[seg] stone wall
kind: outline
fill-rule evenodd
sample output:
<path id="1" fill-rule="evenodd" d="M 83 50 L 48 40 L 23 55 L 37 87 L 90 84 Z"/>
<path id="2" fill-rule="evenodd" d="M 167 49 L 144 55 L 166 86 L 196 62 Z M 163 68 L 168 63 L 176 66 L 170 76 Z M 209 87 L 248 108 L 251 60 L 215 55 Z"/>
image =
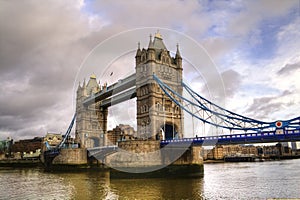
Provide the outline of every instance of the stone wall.
<path id="1" fill-rule="evenodd" d="M 76 149 L 61 149 L 60 154 L 53 160 L 53 164 L 72 165 L 76 165 L 87 164 L 87 150 L 82 148 L 83 149 L 79 149 L 80 148 Z"/>
<path id="2" fill-rule="evenodd" d="M 180 165 L 193 164 L 197 164 L 202 165 L 203 163 L 203 159 L 201 155 L 202 147 L 198 146 L 194 146 L 190 147 L 181 155 L 179 159 L 172 163 L 175 165 Z"/>
<path id="3" fill-rule="evenodd" d="M 191 147 L 180 148 L 174 147 L 166 147 L 162 149 L 160 147 L 160 141 L 126 141 L 118 143 L 118 145 L 121 150 L 113 154 L 106 157 L 105 163 L 110 167 L 119 167 L 132 168 L 141 167 L 162 166 L 166 166 L 171 164 L 178 165 L 189 165 L 193 164 L 202 165 L 203 161 L 201 154 L 202 148 L 197 146 Z"/>
<path id="4" fill-rule="evenodd" d="M 135 153 L 145 153 L 152 152 L 160 150 L 160 141 L 148 140 L 144 141 L 138 140 L 134 140 L 136 141 L 123 141 L 118 143 L 118 147 L 125 151 L 127 151 Z"/>
<path id="5" fill-rule="evenodd" d="M 107 165 L 114 168 L 115 167 L 123 167 L 127 168 L 144 167 L 157 166 L 162 164 L 161 162 L 161 158 L 160 145 L 160 141 L 123 141 L 118 143 L 118 146 L 121 150 L 111 155 L 106 157 L 106 162 L 105 160 L 106 165 Z"/>

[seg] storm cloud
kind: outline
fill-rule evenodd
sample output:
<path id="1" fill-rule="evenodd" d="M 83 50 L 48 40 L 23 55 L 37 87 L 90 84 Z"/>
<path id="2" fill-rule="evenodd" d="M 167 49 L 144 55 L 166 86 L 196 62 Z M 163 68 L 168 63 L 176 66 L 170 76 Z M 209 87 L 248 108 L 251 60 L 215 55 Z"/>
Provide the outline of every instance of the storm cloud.
<path id="1" fill-rule="evenodd" d="M 247 74 L 245 69 L 249 69 L 251 63 L 265 64 L 266 60 L 261 61 L 259 57 L 254 58 L 246 57 L 243 49 L 247 48 L 249 38 L 256 42 L 251 46 L 260 45 L 263 37 L 262 22 L 269 21 L 279 23 L 278 18 L 291 16 L 285 20 L 288 24 L 280 24 L 272 34 L 275 36 L 284 33 L 284 38 L 290 38 L 282 46 L 280 40 L 275 41 L 281 49 L 275 49 L 274 52 L 286 52 L 293 45 L 299 41 L 298 37 L 289 37 L 289 25 L 298 23 L 295 12 L 295 8 L 299 7 L 299 1 L 233 1 L 229 2 L 215 1 L 145 1 L 100 1 L 68 0 L 40 1 L 36 0 L 18 1 L 0 1 L 0 140 L 9 136 L 15 139 L 28 138 L 36 136 L 43 136 L 48 132 L 65 132 L 74 112 L 74 96 L 79 81 L 76 77 L 82 63 L 93 48 L 111 36 L 130 29 L 148 27 L 160 27 L 181 32 L 191 38 L 205 50 L 221 73 L 226 94 L 231 97 L 236 96 Z M 272 57 L 268 61 L 270 65 L 286 66 L 274 72 L 285 74 L 299 68 L 299 64 L 288 65 L 290 57 L 295 57 L 295 55 L 281 54 L 276 59 Z M 251 98 L 255 99 L 248 112 L 254 110 L 255 106 L 263 101 L 269 105 L 274 105 L 273 109 L 280 106 L 280 101 L 277 105 L 268 103 L 266 97 L 257 98 L 253 94 Z M 127 123 L 126 119 L 135 112 L 131 112 L 118 117 L 118 123 Z M 165 43 L 171 49 L 175 49 L 176 42 L 171 39 L 171 44 Z M 261 108 L 262 115 L 267 114 L 269 107 Z M 208 76 L 198 80 L 214 81 Z M 294 46 L 293 52 L 299 52 L 298 46 Z M 182 49 L 182 57 L 186 54 L 184 45 Z M 287 86 L 281 86 L 280 91 L 285 91 Z M 120 64 L 115 66 L 115 72 L 120 68 Z M 168 36 L 163 34 L 164 39 L 168 42 Z M 293 35 L 298 34 L 299 30 L 295 29 Z M 90 75 L 97 70 L 86 72 Z M 144 35 L 145 39 L 148 42 L 148 35 Z M 116 113 L 120 111 L 119 107 L 115 109 Z M 113 77 L 117 80 L 124 77 Z M 136 46 L 138 41 L 134 41 Z M 203 65 L 207 64 L 203 60 Z M 100 68 L 104 66 L 94 66 Z M 115 46 L 111 48 L 119 48 Z"/>

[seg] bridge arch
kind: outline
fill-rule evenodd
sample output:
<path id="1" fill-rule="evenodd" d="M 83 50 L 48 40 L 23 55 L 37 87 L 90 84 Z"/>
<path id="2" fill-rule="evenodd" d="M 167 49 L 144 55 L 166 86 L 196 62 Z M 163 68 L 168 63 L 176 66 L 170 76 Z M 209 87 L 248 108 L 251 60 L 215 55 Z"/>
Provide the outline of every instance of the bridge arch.
<path id="1" fill-rule="evenodd" d="M 164 137 L 160 139 L 168 140 L 178 138 L 178 128 L 176 124 L 169 122 L 164 123 L 166 124 L 161 125 L 160 129 L 162 130 L 162 137 Z"/>
<path id="2" fill-rule="evenodd" d="M 91 136 L 89 137 L 87 137 L 85 141 L 86 141 L 86 144 L 85 145 L 91 148 L 95 147 L 99 147 L 100 145 L 100 139 L 99 137 Z"/>

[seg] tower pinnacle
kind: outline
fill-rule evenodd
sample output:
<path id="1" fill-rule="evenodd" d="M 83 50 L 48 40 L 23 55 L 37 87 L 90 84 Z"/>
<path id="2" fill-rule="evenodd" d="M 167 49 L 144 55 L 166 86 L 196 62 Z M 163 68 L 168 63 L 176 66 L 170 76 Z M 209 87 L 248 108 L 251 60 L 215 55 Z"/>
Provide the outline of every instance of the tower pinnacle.
<path id="1" fill-rule="evenodd" d="M 150 39 L 149 43 L 148 48 L 153 48 L 152 35 L 151 33 L 150 35 Z"/>
<path id="2" fill-rule="evenodd" d="M 160 31 L 158 29 L 155 35 L 156 38 L 162 39 L 162 35 L 158 32 Z"/>
<path id="3" fill-rule="evenodd" d="M 177 46 L 176 55 L 175 57 L 177 58 L 181 58 L 181 55 L 179 49 L 179 44 L 177 42 L 176 48 Z"/>

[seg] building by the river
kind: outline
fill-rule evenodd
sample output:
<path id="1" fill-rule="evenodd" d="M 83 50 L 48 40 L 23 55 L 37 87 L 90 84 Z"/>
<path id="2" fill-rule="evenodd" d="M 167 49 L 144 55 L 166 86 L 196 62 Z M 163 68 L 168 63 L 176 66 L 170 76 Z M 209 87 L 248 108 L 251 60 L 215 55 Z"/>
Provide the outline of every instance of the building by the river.
<path id="1" fill-rule="evenodd" d="M 223 160 L 225 156 L 245 155 L 262 156 L 266 158 L 272 157 L 285 156 L 290 156 L 297 155 L 300 153 L 296 150 L 293 151 L 290 147 L 279 143 L 278 144 L 269 146 L 265 146 L 243 145 L 218 145 L 216 146 L 212 149 L 204 149 L 202 153 L 203 155 L 203 159 L 206 160 Z"/>

